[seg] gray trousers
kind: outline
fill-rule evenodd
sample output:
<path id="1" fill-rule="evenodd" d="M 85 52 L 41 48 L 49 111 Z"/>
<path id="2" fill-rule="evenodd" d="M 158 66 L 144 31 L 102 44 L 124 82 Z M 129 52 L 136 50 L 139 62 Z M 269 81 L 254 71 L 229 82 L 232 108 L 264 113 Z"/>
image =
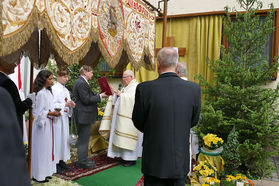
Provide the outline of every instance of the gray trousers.
<path id="1" fill-rule="evenodd" d="M 89 140 L 90 136 L 91 124 L 79 124 L 78 122 L 77 126 L 78 130 L 78 138 L 77 149 L 78 159 L 78 163 L 84 164 L 88 164 L 88 152 Z"/>

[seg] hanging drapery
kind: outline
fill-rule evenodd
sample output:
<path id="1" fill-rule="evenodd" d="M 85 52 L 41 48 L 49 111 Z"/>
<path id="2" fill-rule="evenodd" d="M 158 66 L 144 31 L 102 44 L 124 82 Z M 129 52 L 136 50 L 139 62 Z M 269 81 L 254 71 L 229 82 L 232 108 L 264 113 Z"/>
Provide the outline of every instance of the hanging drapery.
<path id="1" fill-rule="evenodd" d="M 209 68 L 209 66 L 206 60 L 207 56 L 212 62 L 220 58 L 220 49 L 222 37 L 222 15 L 212 15 L 208 16 L 201 16 L 169 19 L 167 26 L 167 37 L 174 36 L 174 46 L 177 47 L 186 48 L 186 52 L 185 56 L 180 56 L 179 61 L 186 63 L 187 71 L 187 78 L 191 81 L 195 81 L 195 75 L 201 74 L 207 81 L 211 82 L 214 74 Z M 156 79 L 158 76 L 157 72 L 147 70 L 141 67 L 139 70 L 135 72 L 136 78 L 139 82 Z M 156 23 L 156 48 L 161 48 L 162 44 L 162 21 L 158 20 Z M 127 68 L 133 70 L 132 65 L 128 65 Z"/>
<path id="2" fill-rule="evenodd" d="M 139 0 L 89 0 L 85 1 L 69 0 L 3 0 L 0 6 L 2 23 L 0 27 L 0 55 L 5 59 L 11 59 L 6 56 L 11 55 L 18 50 L 24 50 L 33 32 L 39 33 L 33 29 L 38 28 L 45 31 L 51 43 L 45 43 L 50 47 L 52 52 L 55 51 L 63 62 L 70 65 L 81 61 L 86 64 L 93 65 L 98 62 L 99 57 L 103 56 L 111 68 L 115 68 L 126 65 L 130 61 L 133 67 L 137 69 L 142 66 L 148 69 L 154 69 L 155 23 L 155 13 L 151 11 Z M 33 62 L 47 63 L 39 58 Z M 40 47 L 44 47 L 44 42 L 40 41 Z M 33 50 L 39 50 L 37 46 Z M 6 61 L 11 63 L 14 61 Z"/>

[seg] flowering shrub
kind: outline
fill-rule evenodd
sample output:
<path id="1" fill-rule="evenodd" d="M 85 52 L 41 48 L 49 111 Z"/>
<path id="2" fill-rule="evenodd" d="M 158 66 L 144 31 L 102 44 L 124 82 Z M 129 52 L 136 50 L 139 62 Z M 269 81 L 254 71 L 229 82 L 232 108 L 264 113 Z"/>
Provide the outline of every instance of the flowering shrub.
<path id="1" fill-rule="evenodd" d="M 242 174 L 236 174 L 236 176 L 230 175 L 226 175 L 226 179 L 224 184 L 225 186 L 228 185 L 235 185 L 237 181 L 238 182 L 243 182 L 244 184 L 245 185 L 254 186 L 254 184 L 251 180 L 247 180 L 247 177 L 245 176 L 240 175 Z"/>
<path id="2" fill-rule="evenodd" d="M 196 167 L 195 166 L 193 170 L 198 172 L 196 173 L 200 176 L 205 177 L 203 178 L 208 177 L 213 177 L 215 176 L 215 172 L 218 170 L 208 162 L 206 160 L 204 161 L 200 161 L 200 162 Z"/>
<path id="3" fill-rule="evenodd" d="M 98 108 L 98 115 L 97 120 L 101 120 L 104 114 L 104 113 L 98 106 L 97 110 Z"/>
<path id="4" fill-rule="evenodd" d="M 207 178 L 209 179 L 203 178 L 203 182 L 204 181 L 206 182 L 201 185 L 203 186 L 207 186 L 212 185 L 210 186 L 215 185 L 219 185 L 220 184 L 220 180 L 216 178 L 212 177 Z"/>
<path id="5" fill-rule="evenodd" d="M 222 138 L 217 137 L 217 135 L 208 133 L 208 134 L 203 137 L 204 147 L 209 148 L 207 149 L 213 150 L 220 147 L 224 142 Z"/>

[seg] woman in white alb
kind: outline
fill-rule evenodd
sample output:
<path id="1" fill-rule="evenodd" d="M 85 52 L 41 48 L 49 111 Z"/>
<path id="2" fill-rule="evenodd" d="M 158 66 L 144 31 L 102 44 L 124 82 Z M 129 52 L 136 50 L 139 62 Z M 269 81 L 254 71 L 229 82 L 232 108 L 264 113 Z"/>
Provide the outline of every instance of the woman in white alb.
<path id="1" fill-rule="evenodd" d="M 46 178 L 56 172 L 56 165 L 54 159 L 55 152 L 54 151 L 54 132 L 53 121 L 56 117 L 61 115 L 60 111 L 55 111 L 54 108 L 53 97 L 51 89 L 53 82 L 53 75 L 50 71 L 46 70 L 41 70 L 37 76 L 34 82 L 34 91 L 36 94 L 36 98 L 35 105 L 33 110 L 34 122 L 33 120 L 32 140 L 31 175 L 34 181 L 41 182 L 49 182 Z"/>

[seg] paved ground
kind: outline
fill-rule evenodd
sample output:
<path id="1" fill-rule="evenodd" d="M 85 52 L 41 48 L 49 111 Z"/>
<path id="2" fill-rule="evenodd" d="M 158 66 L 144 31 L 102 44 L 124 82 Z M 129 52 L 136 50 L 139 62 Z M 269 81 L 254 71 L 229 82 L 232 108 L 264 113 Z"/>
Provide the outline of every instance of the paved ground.
<path id="1" fill-rule="evenodd" d="M 273 161 L 276 168 L 276 171 L 273 173 L 272 178 L 265 178 L 261 180 L 255 181 L 254 180 L 255 186 L 279 186 L 279 156 L 274 158 L 273 157 Z"/>

